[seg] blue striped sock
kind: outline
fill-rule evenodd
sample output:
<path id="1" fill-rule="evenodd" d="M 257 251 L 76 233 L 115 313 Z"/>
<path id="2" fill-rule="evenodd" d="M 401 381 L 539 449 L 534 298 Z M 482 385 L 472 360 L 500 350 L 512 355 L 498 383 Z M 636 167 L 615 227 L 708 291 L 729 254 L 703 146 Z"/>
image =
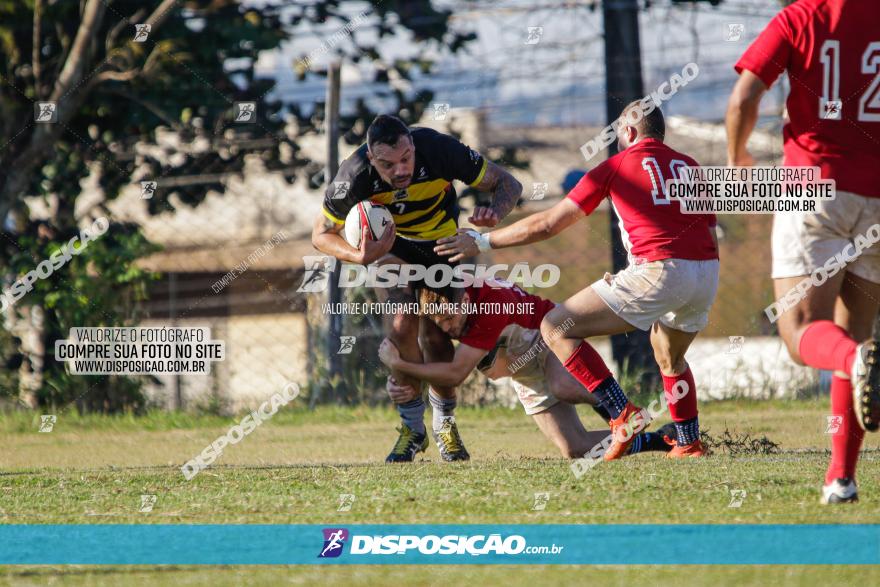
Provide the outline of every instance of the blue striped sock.
<path id="1" fill-rule="evenodd" d="M 643 439 L 644 434 L 639 434 L 634 437 L 629 453 L 630 455 L 639 453 L 642 449 Z"/>
<path id="2" fill-rule="evenodd" d="M 661 435 L 656 432 L 643 432 L 635 437 L 630 454 L 635 454 L 641 452 L 645 452 L 658 451 L 667 452 L 672 449 L 663 439 Z"/>
<path id="3" fill-rule="evenodd" d="M 700 438 L 698 417 L 694 417 L 694 418 L 679 422 L 674 422 L 676 430 L 677 442 L 678 446 L 685 446 L 693 443 Z"/>
<path id="4" fill-rule="evenodd" d="M 623 411 L 628 403 L 628 399 L 616 380 L 612 377 L 607 377 L 594 389 L 593 394 L 599 401 L 600 405 L 604 407 L 612 418 L 617 418 Z"/>

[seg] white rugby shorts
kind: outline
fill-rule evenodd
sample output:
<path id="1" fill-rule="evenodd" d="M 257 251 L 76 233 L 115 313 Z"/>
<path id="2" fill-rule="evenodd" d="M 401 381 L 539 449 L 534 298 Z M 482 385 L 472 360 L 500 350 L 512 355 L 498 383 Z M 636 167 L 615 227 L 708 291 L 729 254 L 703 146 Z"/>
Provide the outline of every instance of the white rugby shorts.
<path id="1" fill-rule="evenodd" d="M 670 328 L 686 332 L 697 332 L 705 328 L 708 323 L 708 315 L 717 292 L 719 273 L 719 263 L 717 259 L 703 260 L 666 259 L 652 262 L 632 263 L 623 270 L 614 275 L 606 273 L 604 277 L 591 284 L 592 288 L 617 315 L 638 329 L 648 331 L 657 320 Z"/>
<path id="2" fill-rule="evenodd" d="M 771 239 L 772 261 L 772 278 L 777 279 L 810 275 L 829 260 L 839 254 L 845 259 L 850 259 L 856 250 L 854 240 L 859 234 L 870 239 L 870 234 L 879 235 L 871 227 L 880 223 L 880 198 L 865 197 L 849 192 L 837 191 L 835 200 L 817 200 L 815 212 L 789 213 L 775 213 Z M 846 263 L 846 271 L 875 283 L 880 283 L 880 242 L 858 251 L 860 255 Z"/>

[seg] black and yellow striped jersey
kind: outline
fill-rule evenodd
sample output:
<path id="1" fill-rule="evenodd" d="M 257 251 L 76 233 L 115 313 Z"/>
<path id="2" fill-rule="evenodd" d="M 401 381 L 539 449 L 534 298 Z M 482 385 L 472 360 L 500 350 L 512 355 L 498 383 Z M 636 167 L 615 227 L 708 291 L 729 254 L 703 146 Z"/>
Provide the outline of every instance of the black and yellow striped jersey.
<path id="1" fill-rule="evenodd" d="M 398 235 L 407 238 L 425 240 L 436 240 L 456 233 L 459 210 L 457 196 L 451 182 L 456 179 L 473 186 L 482 181 L 488 163 L 481 154 L 452 137 L 428 128 L 411 128 L 411 135 L 415 151 L 415 161 L 412 182 L 406 189 L 397 190 L 382 180 L 367 158 L 367 144 L 362 145 L 342 163 L 334 181 L 328 186 L 323 203 L 323 212 L 331 221 L 342 224 L 349 212 L 358 202 L 366 200 L 386 206 L 392 214 Z"/>

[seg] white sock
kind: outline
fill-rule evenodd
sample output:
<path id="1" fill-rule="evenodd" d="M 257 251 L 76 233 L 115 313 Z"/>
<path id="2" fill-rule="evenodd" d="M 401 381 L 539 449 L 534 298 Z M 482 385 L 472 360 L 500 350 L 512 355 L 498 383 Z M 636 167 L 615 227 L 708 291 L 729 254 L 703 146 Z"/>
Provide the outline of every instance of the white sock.
<path id="1" fill-rule="evenodd" d="M 429 388 L 429 400 L 432 407 L 432 427 L 435 432 L 439 432 L 442 428 L 445 421 L 448 417 L 454 420 L 454 413 L 457 403 L 457 398 L 446 399 L 440 396 L 435 392 L 433 388 Z"/>

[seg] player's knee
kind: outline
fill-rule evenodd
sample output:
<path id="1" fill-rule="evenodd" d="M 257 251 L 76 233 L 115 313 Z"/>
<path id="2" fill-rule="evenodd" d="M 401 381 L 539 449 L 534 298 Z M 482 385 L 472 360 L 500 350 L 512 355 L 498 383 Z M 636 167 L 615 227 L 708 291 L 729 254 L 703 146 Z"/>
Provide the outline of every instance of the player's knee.
<path id="1" fill-rule="evenodd" d="M 561 452 L 563 457 L 572 460 L 580 458 L 584 455 L 579 453 L 575 450 L 570 448 L 565 448 L 561 450 Z"/>
<path id="2" fill-rule="evenodd" d="M 452 400 L 456 399 L 456 387 L 440 386 L 431 385 L 430 388 L 432 390 L 438 395 L 442 398 L 448 400 Z"/>
<path id="3" fill-rule="evenodd" d="M 411 315 L 402 314 L 394 316 L 391 326 L 391 331 L 390 336 L 393 342 L 398 345 L 417 341 L 419 336 L 419 327 L 418 320 Z"/>
<path id="4" fill-rule="evenodd" d="M 579 445 L 570 443 L 567 441 L 563 440 L 559 445 L 560 452 L 563 457 L 569 459 L 578 459 L 583 457 L 587 453 L 589 449 Z"/>
<path id="5" fill-rule="evenodd" d="M 682 375 L 687 369 L 687 364 L 684 355 L 674 355 L 666 351 L 658 353 L 655 352 L 655 359 L 661 372 L 664 376 L 671 377 Z"/>
<path id="6" fill-rule="evenodd" d="M 788 336 L 781 336 L 791 359 L 794 363 L 800 366 L 805 366 L 805 364 L 800 357 L 799 350 L 800 333 L 797 335 L 792 334 Z"/>
<path id="7" fill-rule="evenodd" d="M 444 350 L 451 346 L 450 338 L 440 331 L 433 330 L 426 332 L 419 332 L 418 339 L 420 346 L 424 349 L 431 349 Z"/>
<path id="8" fill-rule="evenodd" d="M 540 326 L 540 330 L 542 338 L 546 341 L 550 338 L 549 333 L 555 328 L 551 324 L 547 322 L 545 317 Z"/>
<path id="9" fill-rule="evenodd" d="M 684 374 L 688 367 L 687 363 L 683 355 L 676 358 L 672 363 L 667 376 L 674 376 L 676 377 Z"/>
<path id="10" fill-rule="evenodd" d="M 548 312 L 543 318 L 541 325 L 542 327 L 555 328 L 564 321 L 563 313 L 558 307 Z"/>
<path id="11" fill-rule="evenodd" d="M 657 364 L 661 372 L 665 375 L 669 375 L 673 369 L 673 360 L 670 354 L 665 350 L 659 352 L 655 350 L 654 356 Z"/>
<path id="12" fill-rule="evenodd" d="M 549 343 L 560 336 L 558 330 L 564 319 L 558 310 L 553 310 L 543 317 L 540 327 L 542 337 Z"/>
<path id="13" fill-rule="evenodd" d="M 825 318 L 812 312 L 810 307 L 802 304 L 794 308 L 782 316 L 777 322 L 778 332 L 785 345 L 790 357 L 796 364 L 803 365 L 799 353 L 799 344 L 804 331 L 813 321 Z"/>

